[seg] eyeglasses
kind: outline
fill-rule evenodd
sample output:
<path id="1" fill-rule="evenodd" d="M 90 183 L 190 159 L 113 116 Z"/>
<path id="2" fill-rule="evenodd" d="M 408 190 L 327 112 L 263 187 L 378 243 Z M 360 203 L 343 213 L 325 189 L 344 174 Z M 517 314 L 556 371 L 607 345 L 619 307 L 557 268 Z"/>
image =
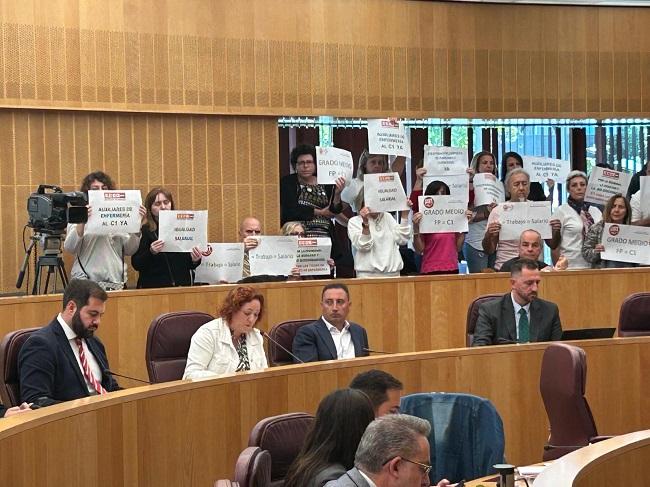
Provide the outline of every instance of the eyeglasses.
<path id="1" fill-rule="evenodd" d="M 292 236 L 305 237 L 305 232 L 290 232 L 289 235 Z"/>
<path id="2" fill-rule="evenodd" d="M 423 477 L 424 475 L 428 475 L 432 468 L 432 465 L 428 465 L 423 463 L 417 462 L 404 457 L 400 457 L 401 459 L 405 461 L 419 466 L 422 470 Z M 384 463 L 384 465 L 390 461 L 391 459 Z"/>

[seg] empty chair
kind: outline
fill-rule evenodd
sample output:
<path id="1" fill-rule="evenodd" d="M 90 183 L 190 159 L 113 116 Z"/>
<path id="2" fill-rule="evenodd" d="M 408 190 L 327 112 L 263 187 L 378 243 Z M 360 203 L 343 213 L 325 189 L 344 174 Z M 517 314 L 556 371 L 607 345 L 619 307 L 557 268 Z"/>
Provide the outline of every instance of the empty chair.
<path id="1" fill-rule="evenodd" d="M 495 299 L 503 297 L 503 294 L 488 294 L 479 296 L 473 300 L 468 309 L 466 324 L 466 346 L 471 347 L 472 345 L 474 332 L 478 318 L 480 304 Z"/>
<path id="2" fill-rule="evenodd" d="M 548 346 L 545 350 L 542 361 L 540 380 L 540 390 L 549 421 L 550 427 L 550 434 L 543 456 L 544 461 L 556 459 L 570 452 L 588 444 L 609 437 L 598 437 L 595 423 L 587 401 L 584 396 L 585 392 L 587 371 L 586 354 L 581 348 L 562 343 L 555 343 Z"/>
<path id="3" fill-rule="evenodd" d="M 214 319 L 210 314 L 197 311 L 179 311 L 161 314 L 152 321 L 148 331 L 146 345 L 146 362 L 150 382 L 157 383 L 182 379 L 192 336 L 202 325 Z"/>
<path id="4" fill-rule="evenodd" d="M 645 336 L 650 335 L 650 292 L 639 292 L 628 296 L 623 302 L 620 309 L 618 335 L 622 337 L 637 336 Z"/>
<path id="5" fill-rule="evenodd" d="M 273 342 L 277 342 L 291 352 L 294 338 L 299 328 L 317 320 L 315 319 L 296 319 L 282 322 L 273 326 L 268 334 L 271 338 L 268 343 L 268 350 L 269 362 L 271 366 L 286 365 L 294 363 L 292 357 Z"/>
<path id="6" fill-rule="evenodd" d="M 246 447 L 240 454 L 236 463 L 235 468 L 234 480 L 219 480 L 215 482 L 214 487 L 267 487 L 270 485 L 271 459 L 270 455 L 267 451 L 257 447 Z"/>
<path id="7" fill-rule="evenodd" d="M 5 335 L 0 344 L 0 376 L 1 380 L 0 389 L 0 397 L 3 405 L 7 408 L 20 405 L 21 403 L 18 364 L 18 358 L 21 348 L 31 334 L 40 328 L 36 327 L 13 331 Z"/>
<path id="8" fill-rule="evenodd" d="M 495 472 L 492 466 L 499 463 L 503 463 L 505 442 L 502 420 L 492 403 L 487 399 L 468 394 L 446 393 L 418 393 L 402 397 L 400 411 L 427 420 L 432 426 L 429 438 L 432 470 L 429 476 L 433 485 L 445 477 L 452 482 L 484 476 Z"/>
<path id="9" fill-rule="evenodd" d="M 269 452 L 271 459 L 271 486 L 276 487 L 281 486 L 288 469 L 300 451 L 306 435 L 314 420 L 314 416 L 307 413 L 299 412 L 284 414 L 266 418 L 258 422 L 250 433 L 248 445 L 258 447 Z"/>

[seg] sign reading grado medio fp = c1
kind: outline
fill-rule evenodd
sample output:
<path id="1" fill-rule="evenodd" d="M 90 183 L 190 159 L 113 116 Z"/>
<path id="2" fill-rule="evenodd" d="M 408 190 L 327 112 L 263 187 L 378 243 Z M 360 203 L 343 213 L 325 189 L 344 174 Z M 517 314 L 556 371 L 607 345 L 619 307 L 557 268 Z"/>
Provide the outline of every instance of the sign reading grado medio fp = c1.
<path id="1" fill-rule="evenodd" d="M 640 226 L 605 223 L 601 241 L 606 250 L 600 254 L 601 259 L 650 265 L 650 228 Z"/>
<path id="2" fill-rule="evenodd" d="M 337 178 L 342 177 L 348 182 L 351 181 L 353 173 L 353 161 L 351 153 L 346 150 L 334 147 L 330 147 L 316 146 L 317 164 L 317 184 L 334 184 Z"/>
<path id="3" fill-rule="evenodd" d="M 136 233 L 140 232 L 141 220 L 139 210 L 141 203 L 141 194 L 139 190 L 92 190 L 87 192 L 91 210 L 91 214 L 85 226 L 84 233 L 90 235 L 103 235 L 115 233 Z"/>
<path id="4" fill-rule="evenodd" d="M 467 202 L 461 199 L 446 195 L 437 195 L 433 196 L 419 196 L 418 200 L 420 213 L 423 215 L 419 225 L 419 229 L 420 233 L 445 233 L 449 232 L 462 233 L 468 231 L 468 221 L 466 216 L 467 206 Z"/>
<path id="5" fill-rule="evenodd" d="M 166 210 L 159 213 L 159 239 L 165 243 L 161 252 L 190 252 L 195 246 L 204 251 L 207 246 L 207 210 L 195 211 L 190 211 Z"/>
<path id="6" fill-rule="evenodd" d="M 382 173 L 378 174 L 364 174 L 364 204 L 373 212 L 389 212 L 407 210 L 406 195 L 398 173 Z"/>
<path id="7" fill-rule="evenodd" d="M 207 250 L 202 253 L 202 257 L 201 264 L 196 268 L 195 275 L 195 282 L 214 284 L 218 284 L 223 282 L 234 283 L 242 279 L 243 273 L 244 243 L 208 243 Z"/>
<path id="8" fill-rule="evenodd" d="M 402 156 L 410 158 L 411 154 L 409 141 L 404 124 L 396 119 L 392 118 L 386 119 L 368 119 L 368 144 L 370 154 L 384 154 Z"/>

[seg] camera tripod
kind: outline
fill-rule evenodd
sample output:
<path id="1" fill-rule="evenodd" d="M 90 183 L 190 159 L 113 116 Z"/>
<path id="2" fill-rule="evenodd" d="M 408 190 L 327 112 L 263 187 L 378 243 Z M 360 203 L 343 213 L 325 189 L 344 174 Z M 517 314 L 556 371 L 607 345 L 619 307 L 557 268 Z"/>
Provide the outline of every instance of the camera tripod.
<path id="1" fill-rule="evenodd" d="M 16 287 L 21 288 L 26 270 L 29 263 L 29 258 L 35 246 L 39 243 L 43 249 L 43 254 L 38 257 L 35 266 L 35 271 L 34 282 L 31 294 L 33 295 L 53 293 L 56 292 L 57 282 L 59 278 L 63 288 L 68 284 L 68 279 L 63 260 L 61 256 L 62 234 L 51 234 L 35 232 L 30 238 L 31 242 L 26 251 L 24 259 L 17 280 Z M 44 269 L 47 269 L 45 285 L 41 293 L 41 282 Z M 52 282 L 52 288 L 50 289 L 50 282 Z"/>

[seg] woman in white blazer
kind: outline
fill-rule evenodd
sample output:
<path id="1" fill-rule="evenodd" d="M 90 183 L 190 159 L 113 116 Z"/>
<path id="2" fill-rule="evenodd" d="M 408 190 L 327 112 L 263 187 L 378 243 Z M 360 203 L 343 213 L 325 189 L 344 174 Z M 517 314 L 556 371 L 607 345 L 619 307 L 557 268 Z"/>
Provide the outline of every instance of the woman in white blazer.
<path id="1" fill-rule="evenodd" d="M 266 369 L 268 365 L 263 346 L 263 339 L 261 333 L 253 327 L 262 315 L 264 302 L 264 297 L 254 287 L 240 286 L 231 290 L 222 304 L 218 318 L 202 325 L 192 337 L 183 379 L 193 379 L 217 376 L 223 374 L 241 371 L 252 371 Z"/>

